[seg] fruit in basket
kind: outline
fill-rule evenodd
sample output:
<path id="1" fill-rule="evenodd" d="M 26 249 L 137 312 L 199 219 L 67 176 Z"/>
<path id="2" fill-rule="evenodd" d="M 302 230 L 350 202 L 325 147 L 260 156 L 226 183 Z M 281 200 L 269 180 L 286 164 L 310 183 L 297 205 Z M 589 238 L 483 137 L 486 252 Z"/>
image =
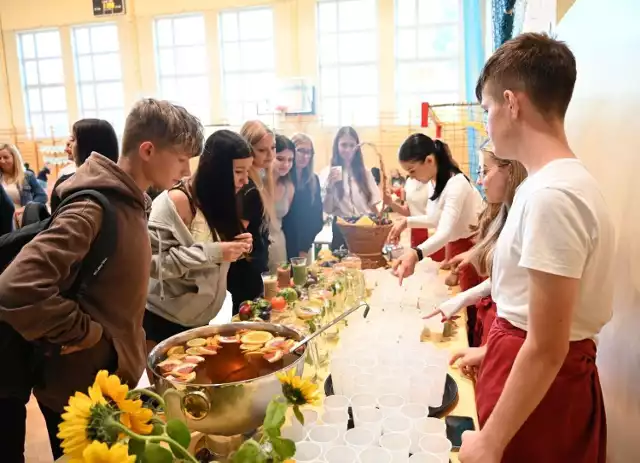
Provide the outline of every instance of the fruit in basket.
<path id="1" fill-rule="evenodd" d="M 363 216 L 355 222 L 355 225 L 362 226 L 376 226 L 376 224 L 370 217 L 366 216 Z"/>

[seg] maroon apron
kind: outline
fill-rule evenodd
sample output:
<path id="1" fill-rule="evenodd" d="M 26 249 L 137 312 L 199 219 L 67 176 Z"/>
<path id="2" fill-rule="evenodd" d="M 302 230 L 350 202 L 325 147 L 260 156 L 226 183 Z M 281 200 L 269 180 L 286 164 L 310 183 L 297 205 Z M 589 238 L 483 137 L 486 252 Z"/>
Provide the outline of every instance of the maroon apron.
<path id="1" fill-rule="evenodd" d="M 476 310 L 476 318 L 471 347 L 478 347 L 486 344 L 491 327 L 496 317 L 496 306 L 490 295 L 482 298 L 479 302 L 475 304 Z"/>
<path id="2" fill-rule="evenodd" d="M 462 292 L 478 285 L 482 280 L 478 274 L 474 266 L 469 264 L 458 268 L 459 285 Z M 456 241 L 450 242 L 446 245 L 446 253 L 448 260 L 472 248 L 474 244 L 471 238 L 464 238 Z"/>
<path id="3" fill-rule="evenodd" d="M 546 395 L 506 448 L 502 463 L 606 463 L 606 419 L 602 393 L 595 361 L 596 345 L 592 339 L 570 342 L 569 352 L 557 376 Z M 480 427 L 483 427 L 499 399 L 515 359 L 526 337 L 526 332 L 512 325 L 504 319 L 496 317 L 489 335 L 486 355 L 479 372 L 476 387 L 476 398 Z"/>
<path id="4" fill-rule="evenodd" d="M 424 228 L 412 228 L 410 237 L 411 237 L 411 247 L 414 248 L 418 246 L 427 240 L 429 236 L 428 229 Z M 445 258 L 445 249 L 443 248 L 429 256 L 433 261 L 438 262 L 442 262 Z"/>

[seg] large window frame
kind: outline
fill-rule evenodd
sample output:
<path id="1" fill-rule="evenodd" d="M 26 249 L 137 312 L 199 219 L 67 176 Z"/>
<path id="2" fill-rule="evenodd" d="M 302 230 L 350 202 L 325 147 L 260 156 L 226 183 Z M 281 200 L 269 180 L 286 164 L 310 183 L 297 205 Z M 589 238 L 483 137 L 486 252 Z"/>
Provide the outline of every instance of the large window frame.
<path id="1" fill-rule="evenodd" d="M 63 137 L 69 134 L 69 124 L 64 71 L 64 66 L 60 33 L 59 29 L 39 29 L 41 30 L 24 31 L 16 33 L 25 115 L 25 120 L 27 127 L 32 129 L 34 138 Z M 47 108 L 45 103 L 55 101 L 55 106 Z"/>
<path id="2" fill-rule="evenodd" d="M 105 119 L 111 123 L 119 135 L 124 128 L 125 110 L 123 77 L 117 23 L 101 23 L 72 27 L 72 37 L 74 64 L 76 76 L 76 87 L 78 98 L 78 106 L 80 117 Z M 99 33 L 106 34 L 100 37 Z"/>
<path id="3" fill-rule="evenodd" d="M 464 71 L 463 60 L 463 40 L 464 28 L 462 6 L 461 0 L 445 0 L 450 3 L 442 5 L 444 0 L 395 0 L 395 85 L 396 123 L 400 125 L 419 125 L 421 112 L 421 103 L 426 102 L 431 104 L 454 103 L 463 100 L 462 76 Z M 438 50 L 447 36 L 451 39 L 444 52 Z"/>
<path id="4" fill-rule="evenodd" d="M 159 96 L 163 98 L 183 106 L 191 113 L 199 117 L 203 124 L 211 123 L 211 92 L 210 85 L 209 60 L 207 49 L 207 32 L 204 14 L 199 13 L 189 14 L 157 17 L 154 21 L 154 43 L 156 59 L 156 74 Z"/>
<path id="5" fill-rule="evenodd" d="M 331 126 L 354 125 L 361 126 L 375 126 L 380 124 L 379 40 L 378 19 L 378 0 L 317 0 L 316 11 L 317 17 L 318 68 L 319 82 L 319 112 L 324 125 Z M 357 43 L 368 43 L 370 47 L 357 47 Z"/>
<path id="6" fill-rule="evenodd" d="M 222 97 L 225 116 L 230 124 L 240 124 L 247 120 L 267 115 L 260 112 L 271 109 L 276 90 L 275 33 L 274 12 L 272 6 L 259 6 L 225 10 L 219 14 L 220 33 L 219 37 L 221 61 Z"/>

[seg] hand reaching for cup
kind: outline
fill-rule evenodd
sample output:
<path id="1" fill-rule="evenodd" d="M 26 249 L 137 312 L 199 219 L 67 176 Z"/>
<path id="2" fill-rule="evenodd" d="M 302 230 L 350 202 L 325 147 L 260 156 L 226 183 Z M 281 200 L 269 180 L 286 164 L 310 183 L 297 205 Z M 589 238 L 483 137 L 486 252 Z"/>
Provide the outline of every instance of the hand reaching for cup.
<path id="1" fill-rule="evenodd" d="M 398 277 L 400 285 L 401 285 L 404 279 L 412 275 L 415 271 L 415 266 L 419 261 L 417 252 L 413 249 L 408 249 L 399 259 L 393 262 L 392 267 L 392 273 Z"/>
<path id="2" fill-rule="evenodd" d="M 486 354 L 486 344 L 485 346 L 473 348 L 465 348 L 455 353 L 450 360 L 450 365 L 454 365 L 457 361 L 457 366 L 464 375 L 472 379 L 476 379 L 477 373 Z"/>
<path id="3" fill-rule="evenodd" d="M 388 242 L 392 244 L 397 244 L 399 241 L 401 233 L 408 227 L 408 223 L 406 218 L 400 218 L 394 222 L 393 226 L 389 234 L 388 238 Z"/>

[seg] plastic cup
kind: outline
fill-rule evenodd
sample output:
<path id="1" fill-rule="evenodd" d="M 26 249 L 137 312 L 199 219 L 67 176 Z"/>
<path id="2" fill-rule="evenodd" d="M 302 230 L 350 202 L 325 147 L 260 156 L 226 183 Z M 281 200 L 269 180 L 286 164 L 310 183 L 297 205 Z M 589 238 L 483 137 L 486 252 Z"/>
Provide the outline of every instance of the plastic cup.
<path id="1" fill-rule="evenodd" d="M 425 453 L 430 453 L 435 455 L 443 461 L 448 461 L 449 455 L 451 451 L 452 446 L 450 441 L 446 437 L 434 435 L 426 435 L 420 439 L 419 444 L 420 449 Z"/>
<path id="2" fill-rule="evenodd" d="M 411 449 L 411 453 L 420 453 L 420 447 L 419 443 L 422 437 L 428 435 L 432 435 L 446 437 L 446 423 L 440 419 L 432 417 L 426 417 L 422 419 L 414 421 L 411 433 L 412 444 Z"/>
<path id="3" fill-rule="evenodd" d="M 330 411 L 342 411 L 347 412 L 348 408 L 350 405 L 350 401 L 348 397 L 341 395 L 334 395 L 325 397 L 323 403 L 325 410 Z"/>
<path id="4" fill-rule="evenodd" d="M 330 374 L 331 374 L 334 392 L 339 395 L 344 394 L 345 384 L 346 377 L 349 375 L 351 364 L 350 360 L 344 357 L 335 357 L 331 359 L 330 368 Z"/>
<path id="5" fill-rule="evenodd" d="M 359 373 L 354 378 L 354 387 L 357 389 L 355 390 L 363 393 L 370 392 L 370 393 L 374 391 L 375 382 L 376 378 L 373 374 L 369 373 Z"/>
<path id="6" fill-rule="evenodd" d="M 340 439 L 343 437 L 347 429 L 347 425 L 349 417 L 347 410 L 326 410 L 321 417 L 323 424 L 333 427 L 338 430 Z"/>
<path id="7" fill-rule="evenodd" d="M 382 412 L 376 408 L 363 408 L 354 411 L 354 423 L 356 428 L 362 428 L 369 429 L 374 434 L 374 438 L 376 438 L 382 434 L 382 425 L 383 419 Z"/>
<path id="8" fill-rule="evenodd" d="M 351 399 L 351 406 L 354 412 L 356 412 L 363 408 L 375 408 L 377 405 L 377 400 L 375 395 L 367 393 L 361 393 L 354 395 Z"/>
<path id="9" fill-rule="evenodd" d="M 401 407 L 406 403 L 404 397 L 398 394 L 390 393 L 392 394 L 385 394 L 378 397 L 378 406 L 382 412 L 384 417 L 394 416 L 400 414 Z"/>
<path id="10" fill-rule="evenodd" d="M 409 403 L 401 407 L 400 411 L 401 415 L 405 416 L 414 422 L 423 418 L 428 417 L 429 413 L 429 410 L 427 406 L 419 403 Z"/>
<path id="11" fill-rule="evenodd" d="M 364 428 L 353 428 L 346 431 L 344 435 L 344 440 L 346 445 L 353 448 L 359 452 L 375 444 L 375 437 L 372 431 L 368 429 Z"/>
<path id="12" fill-rule="evenodd" d="M 291 425 L 285 426 L 281 429 L 281 434 L 283 438 L 292 440 L 293 442 L 297 443 L 301 442 L 305 440 L 307 434 L 302 426 L 298 425 L 298 426 Z"/>
<path id="13" fill-rule="evenodd" d="M 265 299 L 269 300 L 277 295 L 278 289 L 277 283 L 277 279 L 276 275 L 270 272 L 265 272 L 261 274 L 263 283 L 264 291 L 264 295 Z"/>
<path id="14" fill-rule="evenodd" d="M 379 441 L 380 447 L 389 451 L 392 455 L 392 463 L 407 463 L 411 441 L 410 437 L 405 434 L 399 433 L 389 433 L 382 436 Z"/>
<path id="15" fill-rule="evenodd" d="M 309 431 L 308 436 L 309 441 L 318 444 L 322 449 L 322 454 L 326 453 L 327 451 L 336 446 L 339 445 L 340 434 L 337 428 L 329 425 L 320 425 L 314 427 Z"/>
<path id="16" fill-rule="evenodd" d="M 410 376 L 410 392 L 409 396 L 410 402 L 434 407 L 442 405 L 442 396 L 441 394 L 439 404 L 435 398 L 436 393 L 434 391 L 434 379 L 429 374 L 416 374 Z"/>
<path id="17" fill-rule="evenodd" d="M 440 362 L 424 367 L 424 373 L 431 377 L 432 387 L 430 396 L 429 405 L 433 407 L 438 407 L 442 405 L 442 401 L 445 389 L 447 370 L 449 367 L 441 362 Z"/>
<path id="18" fill-rule="evenodd" d="M 446 462 L 445 462 L 436 455 L 428 453 L 421 452 L 419 453 L 415 453 L 408 459 L 409 463 L 448 463 L 448 458 Z"/>
<path id="19" fill-rule="evenodd" d="M 362 451 L 359 456 L 359 463 L 392 463 L 392 456 L 390 452 L 386 449 L 379 447 L 371 447 Z"/>
<path id="20" fill-rule="evenodd" d="M 320 460 L 323 453 L 322 447 L 316 443 L 304 441 L 296 444 L 296 449 L 295 453 L 294 458 L 297 462 L 310 462 Z"/>
<path id="21" fill-rule="evenodd" d="M 390 417 L 384 419 L 382 423 L 382 430 L 383 434 L 392 433 L 399 433 L 407 435 L 407 437 L 410 437 L 412 426 L 412 421 L 408 418 L 404 416 L 399 415 Z"/>
<path id="22" fill-rule="evenodd" d="M 347 446 L 341 445 L 332 448 L 325 453 L 324 458 L 327 463 L 352 463 L 357 461 L 358 456 L 358 452 L 354 449 Z"/>

